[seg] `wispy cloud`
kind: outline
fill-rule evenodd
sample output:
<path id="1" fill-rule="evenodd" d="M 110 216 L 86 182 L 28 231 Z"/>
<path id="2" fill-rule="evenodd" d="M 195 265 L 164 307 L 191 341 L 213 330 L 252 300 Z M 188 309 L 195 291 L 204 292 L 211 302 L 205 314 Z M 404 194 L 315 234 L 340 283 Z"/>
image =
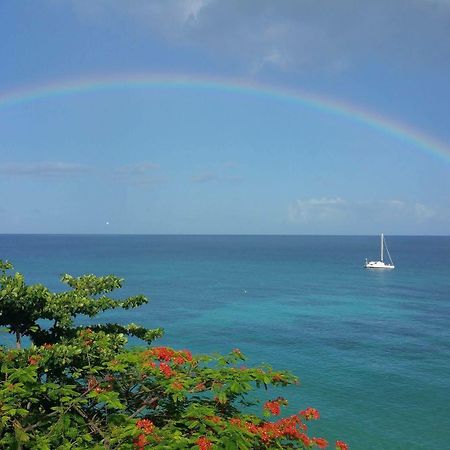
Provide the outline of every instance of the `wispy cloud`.
<path id="1" fill-rule="evenodd" d="M 193 175 L 191 178 L 192 182 L 196 183 L 219 182 L 229 182 L 233 183 L 240 182 L 244 179 L 238 175 L 221 175 L 214 173 L 201 173 L 203 174 Z"/>
<path id="2" fill-rule="evenodd" d="M 191 179 L 194 183 L 204 183 L 214 181 L 218 181 L 220 177 L 216 174 L 212 173 L 201 173 L 203 174 L 193 175 Z"/>
<path id="3" fill-rule="evenodd" d="M 119 181 L 129 184 L 140 186 L 147 186 L 156 184 L 164 181 L 164 177 L 160 174 L 160 165 L 150 162 L 141 162 L 122 166 L 116 169 L 114 173 L 114 178 Z"/>
<path id="4" fill-rule="evenodd" d="M 226 162 L 214 165 L 214 168 L 210 170 L 203 170 L 196 174 L 191 177 L 191 181 L 195 183 L 222 182 L 228 182 L 233 183 L 240 182 L 244 179 L 241 175 L 234 173 L 237 168 L 238 170 L 238 164 L 232 161 L 228 161 Z"/>
<path id="5" fill-rule="evenodd" d="M 117 169 L 117 174 L 130 175 L 136 175 L 147 174 L 156 170 L 160 169 L 160 165 L 149 162 L 142 162 L 134 164 L 125 165 Z"/>
<path id="6" fill-rule="evenodd" d="M 341 220 L 345 215 L 347 207 L 347 202 L 339 198 L 321 198 L 317 199 L 313 198 L 311 199 L 301 200 L 297 200 L 289 206 L 288 214 L 290 221 L 302 223 L 308 223 L 312 221 L 317 222 L 315 221 Z"/>
<path id="7" fill-rule="evenodd" d="M 301 224 L 318 225 L 329 224 L 333 225 L 340 224 L 352 224 L 358 222 L 372 223 L 377 225 L 381 223 L 390 223 L 404 221 L 410 221 L 416 223 L 423 223 L 434 219 L 439 213 L 435 207 L 418 202 L 407 202 L 399 200 L 373 201 L 350 201 L 339 198 L 300 199 L 289 205 L 288 212 L 288 217 L 291 222 Z"/>
<path id="8" fill-rule="evenodd" d="M 93 169 L 88 166 L 76 163 L 60 162 L 46 162 L 24 163 L 15 163 L 12 162 L 8 163 L 0 163 L 0 175 L 17 176 L 28 176 L 32 177 L 41 176 L 60 176 L 74 174 L 84 174 L 89 172 Z"/>

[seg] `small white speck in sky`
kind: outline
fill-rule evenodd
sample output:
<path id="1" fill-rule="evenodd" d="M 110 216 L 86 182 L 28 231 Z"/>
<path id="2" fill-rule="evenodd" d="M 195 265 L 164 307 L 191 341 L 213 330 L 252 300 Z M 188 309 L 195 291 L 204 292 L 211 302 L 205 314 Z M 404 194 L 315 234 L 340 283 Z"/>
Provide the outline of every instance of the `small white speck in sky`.
<path id="1" fill-rule="evenodd" d="M 109 225 L 109 222 L 107 220 L 106 225 Z"/>

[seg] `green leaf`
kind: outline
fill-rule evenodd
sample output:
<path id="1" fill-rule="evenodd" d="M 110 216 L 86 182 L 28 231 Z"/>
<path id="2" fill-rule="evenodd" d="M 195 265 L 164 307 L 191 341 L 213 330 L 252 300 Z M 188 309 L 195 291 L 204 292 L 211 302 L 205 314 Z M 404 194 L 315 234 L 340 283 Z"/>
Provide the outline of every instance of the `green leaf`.
<path id="1" fill-rule="evenodd" d="M 29 435 L 24 431 L 22 427 L 18 426 L 15 426 L 14 428 L 15 434 L 17 441 L 21 443 L 25 443 L 29 441 Z"/>

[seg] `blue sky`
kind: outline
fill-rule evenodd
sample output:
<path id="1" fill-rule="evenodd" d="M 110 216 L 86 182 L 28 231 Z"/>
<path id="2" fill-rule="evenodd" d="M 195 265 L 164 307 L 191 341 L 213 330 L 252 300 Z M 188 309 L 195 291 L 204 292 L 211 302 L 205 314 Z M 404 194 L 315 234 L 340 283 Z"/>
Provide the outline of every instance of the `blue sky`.
<path id="1" fill-rule="evenodd" d="M 197 0 L 132 1 L 106 0 L 3 0 L 0 6 L 0 172 L 0 233 L 171 233 L 298 234 L 449 234 L 450 214 L 450 0 L 333 1 Z M 305 92 L 383 117 L 386 121 L 400 123 L 441 143 L 439 148 L 399 138 L 380 128 L 294 100 L 256 91 L 202 86 L 202 79 L 269 87 L 272 92 Z M 19 91 L 109 77 L 123 80 L 119 87 L 48 96 L 8 103 L 1 100 Z M 139 87 L 126 82 L 136 75 L 162 78 L 184 77 L 195 81 L 182 86 L 169 83 Z"/>

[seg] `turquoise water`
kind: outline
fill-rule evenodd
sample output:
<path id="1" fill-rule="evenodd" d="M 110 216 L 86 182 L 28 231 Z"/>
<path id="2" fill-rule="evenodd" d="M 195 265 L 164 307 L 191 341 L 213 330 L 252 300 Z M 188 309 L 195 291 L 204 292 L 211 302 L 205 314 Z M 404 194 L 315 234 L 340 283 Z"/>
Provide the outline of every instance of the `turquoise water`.
<path id="1" fill-rule="evenodd" d="M 376 258 L 379 253 L 379 237 L 261 236 L 23 236 L 4 235 L 0 237 L 0 258 L 11 260 L 16 269 L 25 274 L 29 282 L 42 282 L 54 289 L 61 289 L 58 276 L 65 272 L 77 275 L 88 273 L 102 274 L 113 273 L 126 279 L 122 295 L 144 293 L 152 300 L 139 310 L 111 313 L 105 320 L 141 323 L 149 327 L 165 327 L 166 335 L 159 343 L 200 352 L 225 352 L 237 347 L 249 356 L 251 363 L 267 362 L 277 368 L 288 368 L 300 377 L 301 385 L 284 391 L 290 402 L 287 413 L 293 413 L 308 406 L 318 407 L 323 417 L 312 429 L 312 434 L 348 441 L 353 449 L 449 449 L 450 442 L 450 237 L 386 237 L 397 269 L 390 271 L 372 271 L 361 268 L 365 257 Z"/>

